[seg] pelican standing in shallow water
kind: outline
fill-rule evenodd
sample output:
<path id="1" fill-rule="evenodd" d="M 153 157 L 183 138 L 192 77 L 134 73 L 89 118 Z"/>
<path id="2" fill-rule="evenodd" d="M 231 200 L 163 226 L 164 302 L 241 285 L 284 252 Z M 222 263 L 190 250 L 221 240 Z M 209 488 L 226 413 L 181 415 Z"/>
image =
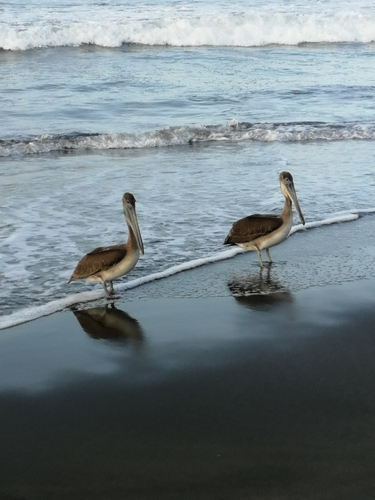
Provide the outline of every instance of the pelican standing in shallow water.
<path id="1" fill-rule="evenodd" d="M 129 233 L 127 242 L 123 244 L 114 245 L 106 247 L 99 247 L 83 257 L 78 263 L 72 275 L 69 280 L 69 282 L 79 279 L 84 279 L 89 282 L 97 282 L 101 283 L 107 297 L 114 295 L 113 280 L 128 273 L 134 268 L 138 261 L 140 254 L 144 255 L 144 248 L 137 219 L 135 205 L 136 200 L 131 193 L 125 193 L 122 199 L 123 209 Z M 106 283 L 109 283 L 109 291 L 107 288 Z"/>
<path id="2" fill-rule="evenodd" d="M 284 206 L 280 215 L 266 214 L 254 214 L 239 220 L 234 223 L 223 244 L 233 245 L 237 245 L 247 251 L 256 250 L 261 267 L 263 267 L 263 263 L 261 255 L 261 250 L 266 249 L 267 260 L 272 263 L 269 248 L 278 244 L 285 240 L 289 234 L 293 223 L 292 202 L 297 211 L 299 217 L 303 225 L 306 223 L 300 208 L 295 189 L 292 175 L 288 172 L 280 172 L 279 179 L 281 191 L 285 198 Z"/>

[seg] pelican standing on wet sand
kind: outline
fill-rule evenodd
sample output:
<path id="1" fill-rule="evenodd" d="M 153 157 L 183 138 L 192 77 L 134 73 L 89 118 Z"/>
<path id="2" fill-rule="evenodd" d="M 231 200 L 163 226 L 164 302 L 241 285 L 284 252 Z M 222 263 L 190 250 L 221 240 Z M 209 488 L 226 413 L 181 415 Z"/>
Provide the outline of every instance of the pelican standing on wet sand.
<path id="1" fill-rule="evenodd" d="M 83 257 L 78 263 L 72 275 L 69 280 L 69 282 L 79 279 L 84 279 L 89 282 L 97 282 L 101 283 L 107 297 L 111 297 L 114 293 L 113 284 L 113 280 L 130 272 L 138 262 L 140 254 L 144 255 L 144 248 L 137 219 L 135 205 L 136 200 L 131 193 L 125 193 L 122 199 L 123 209 L 129 233 L 127 242 L 123 244 L 114 245 L 106 247 L 99 247 Z M 106 283 L 109 283 L 109 291 L 107 288 Z"/>
<path id="2" fill-rule="evenodd" d="M 306 223 L 300 208 L 295 189 L 292 175 L 288 172 L 280 172 L 279 179 L 281 191 L 285 198 L 284 206 L 280 215 L 268 214 L 254 214 L 241 219 L 234 223 L 223 244 L 233 245 L 237 245 L 247 251 L 256 250 L 261 267 L 263 267 L 263 263 L 261 255 L 261 250 L 266 249 L 267 260 L 272 263 L 269 248 L 278 244 L 285 240 L 289 234 L 293 223 L 292 202 L 297 211 L 299 217 L 303 225 Z"/>

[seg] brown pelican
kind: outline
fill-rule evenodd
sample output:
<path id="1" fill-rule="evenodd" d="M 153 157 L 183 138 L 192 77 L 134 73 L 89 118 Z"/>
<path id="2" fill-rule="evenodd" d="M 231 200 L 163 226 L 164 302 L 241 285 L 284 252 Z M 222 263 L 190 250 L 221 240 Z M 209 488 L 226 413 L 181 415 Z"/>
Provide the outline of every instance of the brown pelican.
<path id="1" fill-rule="evenodd" d="M 72 275 L 69 280 L 69 282 L 79 279 L 84 279 L 89 282 L 101 282 L 107 298 L 114 294 L 113 284 L 113 280 L 130 272 L 135 266 L 138 261 L 140 254 L 144 254 L 144 248 L 137 219 L 135 207 L 135 197 L 130 193 L 125 193 L 122 199 L 123 209 L 129 233 L 127 242 L 123 244 L 114 245 L 106 247 L 99 247 L 83 257 L 78 263 Z M 107 281 L 109 284 L 109 292 L 106 285 Z"/>
<path id="2" fill-rule="evenodd" d="M 262 249 L 266 249 L 267 258 L 270 263 L 272 262 L 269 251 L 270 247 L 277 245 L 287 238 L 291 229 L 293 222 L 292 203 L 294 204 L 300 219 L 303 225 L 306 223 L 300 208 L 295 189 L 292 175 L 288 172 L 280 172 L 279 179 L 281 191 L 285 198 L 284 206 L 280 215 L 268 214 L 254 214 L 239 220 L 234 223 L 223 244 L 237 245 L 247 251 L 256 250 L 261 267 L 263 267 L 261 252 Z"/>

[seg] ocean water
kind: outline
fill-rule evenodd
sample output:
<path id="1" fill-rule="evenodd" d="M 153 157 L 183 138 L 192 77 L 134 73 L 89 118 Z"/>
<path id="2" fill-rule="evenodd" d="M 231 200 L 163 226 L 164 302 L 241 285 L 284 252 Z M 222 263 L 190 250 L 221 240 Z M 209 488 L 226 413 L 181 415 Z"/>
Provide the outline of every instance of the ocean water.
<path id="1" fill-rule="evenodd" d="M 120 200 L 125 190 L 134 193 L 145 252 L 133 272 L 114 284 L 134 286 L 198 265 L 235 255 L 238 250 L 221 246 L 232 222 L 253 212 L 278 213 L 284 203 L 278 184 L 279 171 L 288 170 L 294 175 L 295 185 L 308 230 L 320 224 L 351 220 L 375 211 L 375 2 L 317 1 L 190 1 L 75 1 L 0 2 L 0 277 L 1 328 L 102 296 L 100 286 L 79 282 L 66 284 L 78 260 L 93 248 L 123 242 L 128 237 Z"/>

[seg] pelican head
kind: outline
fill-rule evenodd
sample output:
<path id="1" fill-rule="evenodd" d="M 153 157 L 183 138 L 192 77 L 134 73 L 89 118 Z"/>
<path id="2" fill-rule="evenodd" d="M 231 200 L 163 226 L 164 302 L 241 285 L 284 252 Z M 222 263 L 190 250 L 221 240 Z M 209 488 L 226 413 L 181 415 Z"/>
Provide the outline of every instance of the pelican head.
<path id="1" fill-rule="evenodd" d="M 301 210 L 299 204 L 295 189 L 292 175 L 288 172 L 284 171 L 281 172 L 279 177 L 280 185 L 281 190 L 285 198 L 289 198 L 294 205 L 302 224 L 305 225 L 305 221 Z"/>
<path id="2" fill-rule="evenodd" d="M 137 245 L 139 250 L 142 255 L 144 254 L 144 248 L 142 238 L 141 236 L 136 213 L 135 204 L 136 201 L 134 196 L 130 193 L 125 193 L 122 199 L 124 215 L 129 228 L 133 233 Z"/>

